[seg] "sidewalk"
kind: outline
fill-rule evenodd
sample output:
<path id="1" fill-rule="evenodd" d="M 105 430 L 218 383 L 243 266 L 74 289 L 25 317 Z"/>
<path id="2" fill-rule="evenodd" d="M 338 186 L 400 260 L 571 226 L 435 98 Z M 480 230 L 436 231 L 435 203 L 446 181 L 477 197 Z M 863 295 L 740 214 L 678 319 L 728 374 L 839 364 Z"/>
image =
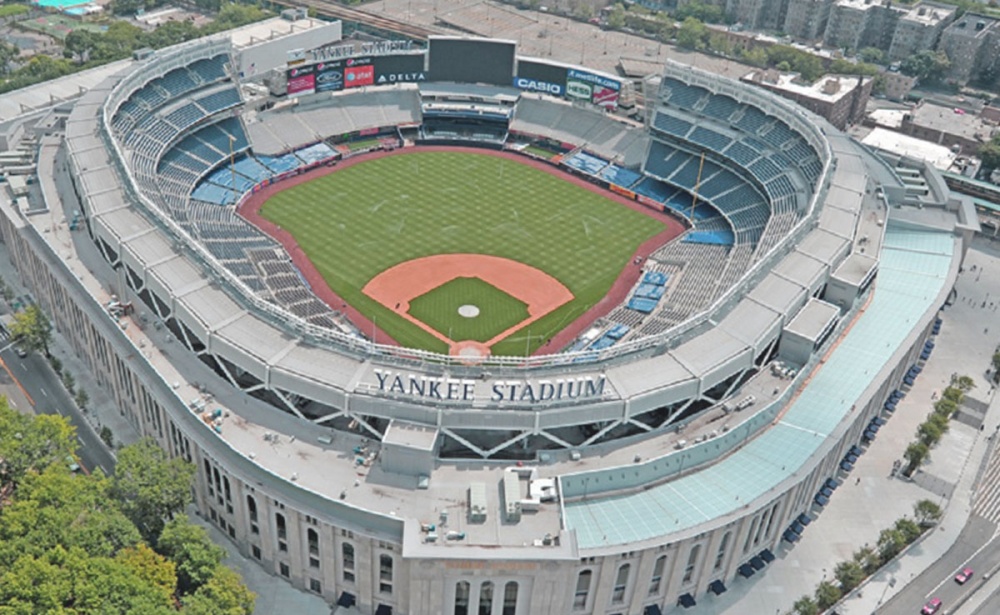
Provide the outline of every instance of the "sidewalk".
<path id="1" fill-rule="evenodd" d="M 138 432 L 127 420 L 113 399 L 98 383 L 83 361 L 75 355 L 70 345 L 53 326 L 52 342 L 50 348 L 50 353 L 61 361 L 63 373 L 70 372 L 75 380 L 75 390 L 85 390 L 89 399 L 84 416 L 98 434 L 103 426 L 108 426 L 112 433 L 115 448 L 139 440 L 141 436 Z M 7 285 L 18 297 L 30 293 L 21 285 L 11 264 L 7 245 L 0 243 L 0 274 Z"/>
<path id="2" fill-rule="evenodd" d="M 845 615 L 865 615 L 875 612 L 879 605 L 887 601 L 904 588 L 906 584 L 931 565 L 955 543 L 969 519 L 980 467 L 990 448 L 989 434 L 993 434 L 1000 426 L 1000 397 L 996 396 L 984 375 L 1000 334 L 1000 319 L 995 307 L 991 308 L 989 298 L 1000 298 L 1000 259 L 973 249 L 967 254 L 965 270 L 956 283 L 958 299 L 943 315 L 944 323 L 934 354 L 907 400 L 912 398 L 930 382 L 936 381 L 943 385 L 941 376 L 950 370 L 973 378 L 976 386 L 968 395 L 989 404 L 983 423 L 983 431 L 975 431 L 971 444 L 966 450 L 955 442 L 971 428 L 954 420 L 942 441 L 932 452 L 930 462 L 922 468 L 924 474 L 937 475 L 943 465 L 962 459 L 958 479 L 938 526 L 910 548 L 905 554 L 881 570 L 838 606 L 838 613 Z M 984 325 L 997 324 L 992 332 Z M 899 448 L 905 448 L 906 443 L 899 443 Z"/>
<path id="3" fill-rule="evenodd" d="M 917 427 L 932 410 L 933 402 L 950 382 L 953 373 L 971 376 L 976 384 L 969 397 L 989 403 L 991 390 L 983 373 L 1000 336 L 1000 316 L 989 307 L 980 307 L 987 293 L 1000 299 L 1000 258 L 971 250 L 966 261 L 977 266 L 977 273 L 963 272 L 956 285 L 961 299 L 943 314 L 944 324 L 934 352 L 909 393 L 869 447 L 824 509 L 812 508 L 813 521 L 795 547 L 782 542 L 774 552 L 779 558 L 753 579 L 734 578 L 727 583 L 728 591 L 720 596 L 703 596 L 693 613 L 717 615 L 776 614 L 789 613 L 794 602 L 803 595 L 812 595 L 818 582 L 832 579 L 834 567 L 861 547 L 876 545 L 880 531 L 904 516 L 912 517 L 915 502 L 928 498 L 946 509 L 939 527 L 845 600 L 837 610 L 841 614 L 870 615 L 954 544 L 971 512 L 971 499 L 980 465 L 988 445 L 986 437 L 1000 422 L 1000 410 L 995 408 L 986 414 L 984 430 L 956 420 L 913 481 L 890 477 L 894 460 L 900 460 Z M 983 321 L 997 322 L 996 329 L 985 336 Z M 982 266 L 989 271 L 975 281 Z"/>

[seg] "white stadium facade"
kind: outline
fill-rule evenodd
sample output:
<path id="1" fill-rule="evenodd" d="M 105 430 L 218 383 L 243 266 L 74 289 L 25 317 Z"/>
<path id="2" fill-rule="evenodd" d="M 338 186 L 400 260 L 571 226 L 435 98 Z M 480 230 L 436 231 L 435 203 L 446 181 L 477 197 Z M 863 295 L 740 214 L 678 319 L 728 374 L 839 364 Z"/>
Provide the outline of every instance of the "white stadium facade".
<path id="1" fill-rule="evenodd" d="M 240 31 L 175 47 L 95 73 L 63 79 L 65 98 L 0 107 L 5 149 L 30 151 L 39 182 L 26 196 L 0 190 L 0 232 L 21 279 L 138 431 L 197 466 L 196 508 L 268 572 L 360 613 L 525 615 L 530 613 L 597 614 L 678 612 L 713 600 L 790 550 L 864 452 L 931 347 L 937 314 L 949 294 L 976 224 L 974 212 L 952 198 L 936 171 L 912 160 L 882 158 L 791 103 L 753 87 L 672 63 L 638 86 L 647 104 L 638 122 L 615 112 L 633 87 L 614 75 L 517 56 L 513 42 L 440 38 L 423 50 L 395 44 L 347 46 L 337 24 L 285 29 L 275 18 L 266 37 Z M 444 143 L 517 150 L 532 142 L 559 145 L 563 169 L 684 219 L 689 230 L 651 255 L 642 268 L 667 287 L 646 310 L 616 307 L 561 352 L 524 358 L 490 357 L 475 366 L 431 353 L 375 343 L 339 311 L 316 299 L 279 245 L 236 214 L 241 201 L 259 187 L 353 155 L 352 137 L 398 144 Z"/>

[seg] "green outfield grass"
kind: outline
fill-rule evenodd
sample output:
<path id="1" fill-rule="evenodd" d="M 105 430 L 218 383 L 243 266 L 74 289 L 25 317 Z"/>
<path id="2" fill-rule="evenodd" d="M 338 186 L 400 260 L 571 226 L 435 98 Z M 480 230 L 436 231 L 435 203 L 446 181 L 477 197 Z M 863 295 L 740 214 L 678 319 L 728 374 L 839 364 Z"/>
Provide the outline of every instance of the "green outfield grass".
<path id="1" fill-rule="evenodd" d="M 527 305 L 503 291 L 480 279 L 461 277 L 446 283 L 410 301 L 409 314 L 433 328 L 451 339 L 485 342 L 529 317 Z M 458 315 L 459 308 L 466 304 L 475 305 L 480 311 L 478 316 L 469 318 Z"/>
<path id="2" fill-rule="evenodd" d="M 403 345 L 447 353 L 446 344 L 360 292 L 364 285 L 377 274 L 400 263 L 419 257 L 448 253 L 477 253 L 509 258 L 537 268 L 560 280 L 574 295 L 575 299 L 492 348 L 493 354 L 516 355 L 533 350 L 603 298 L 640 243 L 664 230 L 663 223 L 549 174 L 517 162 L 485 154 L 449 152 L 414 152 L 385 157 L 358 164 L 273 195 L 262 207 L 261 215 L 291 233 L 333 290 Z M 435 320 L 434 328 L 465 326 L 464 319 L 453 310 Z M 479 297 L 471 296 L 462 302 L 483 306 Z"/>

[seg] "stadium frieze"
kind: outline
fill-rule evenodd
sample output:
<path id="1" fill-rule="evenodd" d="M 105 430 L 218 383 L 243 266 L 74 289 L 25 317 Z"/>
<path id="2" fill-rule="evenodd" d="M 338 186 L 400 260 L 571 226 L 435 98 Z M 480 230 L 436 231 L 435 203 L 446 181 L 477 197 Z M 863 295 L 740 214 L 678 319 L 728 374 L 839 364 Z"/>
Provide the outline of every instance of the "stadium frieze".
<path id="1" fill-rule="evenodd" d="M 368 389 L 397 398 L 401 396 L 424 400 L 455 401 L 473 404 L 477 402 L 528 404 L 576 400 L 596 400 L 604 398 L 608 386 L 606 376 L 581 376 L 573 378 L 496 380 L 483 382 L 479 380 L 429 376 L 422 374 L 380 369 L 374 369 L 375 383 L 369 383 Z"/>

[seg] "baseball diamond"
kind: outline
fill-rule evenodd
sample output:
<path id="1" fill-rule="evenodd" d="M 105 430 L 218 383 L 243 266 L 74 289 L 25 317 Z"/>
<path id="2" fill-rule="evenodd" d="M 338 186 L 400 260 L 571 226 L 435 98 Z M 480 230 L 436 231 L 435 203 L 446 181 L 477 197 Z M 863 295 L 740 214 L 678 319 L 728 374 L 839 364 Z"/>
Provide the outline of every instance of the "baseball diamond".
<path id="1" fill-rule="evenodd" d="M 317 173 L 315 179 L 295 186 L 272 186 L 243 207 L 244 215 L 284 241 L 288 233 L 307 258 L 323 279 L 309 278 L 311 285 L 328 285 L 337 296 L 371 320 L 371 329 L 362 324 L 361 330 L 380 329 L 401 345 L 448 353 L 452 346 L 447 336 L 394 306 L 408 296 L 382 301 L 361 290 L 379 274 L 409 260 L 441 254 L 492 254 L 543 272 L 570 292 L 570 298 L 543 314 L 532 314 L 531 340 L 492 340 L 492 354 L 528 355 L 603 299 L 619 276 L 636 273 L 627 267 L 644 241 L 656 238 L 658 246 L 677 236 L 681 224 L 665 215 L 627 206 L 625 198 L 570 180 L 569 176 L 518 156 L 466 149 L 437 147 L 424 151 L 363 156 Z"/>

